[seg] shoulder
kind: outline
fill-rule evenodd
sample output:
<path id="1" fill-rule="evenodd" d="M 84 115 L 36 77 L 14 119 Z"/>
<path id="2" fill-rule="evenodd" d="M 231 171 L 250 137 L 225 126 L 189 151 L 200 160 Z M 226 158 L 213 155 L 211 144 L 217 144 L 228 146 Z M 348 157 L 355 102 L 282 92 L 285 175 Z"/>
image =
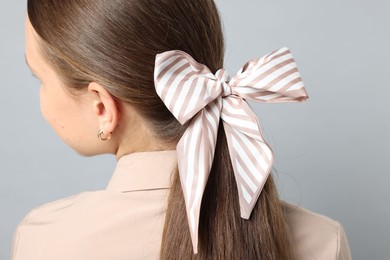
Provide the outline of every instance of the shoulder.
<path id="1" fill-rule="evenodd" d="M 46 203 L 35 207 L 30 210 L 19 223 L 15 233 L 27 233 L 31 230 L 39 229 L 41 231 L 46 231 L 46 227 L 61 226 L 59 225 L 65 226 L 67 219 L 74 218 L 80 219 L 79 216 L 85 214 L 91 210 L 93 204 L 98 204 L 98 201 L 103 201 L 107 200 L 105 194 L 102 194 L 101 191 L 86 191 Z"/>
<path id="2" fill-rule="evenodd" d="M 98 190 L 94 191 L 86 191 L 46 203 L 33 208 L 22 220 L 19 225 L 30 225 L 41 224 L 39 227 L 41 231 L 43 226 L 52 228 L 56 226 L 64 227 L 68 225 L 72 225 L 76 223 L 83 224 L 83 228 L 88 227 L 92 221 L 90 220 L 104 219 L 108 218 L 112 213 L 114 211 L 119 212 L 127 210 L 123 205 L 135 203 L 139 200 L 139 198 L 130 194 L 106 190 Z"/>
<path id="3" fill-rule="evenodd" d="M 71 209 L 81 200 L 88 196 L 89 192 L 81 192 L 83 193 L 73 195 L 38 206 L 29 211 L 29 212 L 19 223 L 13 235 L 13 239 L 11 253 L 11 259 L 29 259 L 39 259 L 34 257 L 33 252 L 43 252 L 45 247 L 51 243 L 54 232 L 57 232 L 60 225 L 64 223 L 63 213 L 67 213 Z"/>
<path id="4" fill-rule="evenodd" d="M 75 207 L 79 207 L 80 204 L 93 203 L 93 201 L 102 198 L 100 191 L 87 191 L 76 194 L 56 200 L 40 205 L 31 209 L 29 213 L 25 216 L 21 223 L 24 223 L 39 219 L 41 221 L 45 221 L 45 218 L 49 218 L 56 217 L 60 214 L 66 213 L 68 211 L 72 211 Z"/>
<path id="5" fill-rule="evenodd" d="M 43 204 L 32 209 L 29 212 L 19 223 L 14 233 L 13 240 L 13 254 L 18 254 L 19 259 L 28 259 L 23 257 L 25 252 L 31 253 L 32 252 L 43 251 L 46 246 L 54 243 L 59 244 L 64 241 L 56 241 L 59 237 L 58 234 L 62 234 L 66 231 L 69 239 L 75 239 L 75 234 L 81 234 L 87 227 L 90 231 L 90 224 L 94 222 L 96 217 L 104 211 L 104 204 L 108 204 L 107 194 L 100 191 L 86 191 L 47 203 Z M 35 239 L 39 237 L 41 239 Z"/>
<path id="6" fill-rule="evenodd" d="M 73 223 L 83 221 L 80 217 L 86 216 L 96 219 L 99 217 L 105 219 L 111 216 L 112 218 L 112 212 L 120 212 L 124 214 L 138 213 L 145 211 L 149 211 L 151 207 L 157 207 L 164 203 L 167 195 L 165 190 L 150 192 L 120 192 L 108 190 L 97 190 L 95 191 L 86 191 L 40 205 L 32 209 L 24 218 L 21 222 L 25 224 L 36 221 L 48 223 L 57 223 L 61 220 L 63 220 L 61 224 L 65 222 Z M 138 211 L 133 211 L 135 206 Z M 90 222 L 86 217 L 86 221 Z"/>
<path id="7" fill-rule="evenodd" d="M 124 255 L 140 256 L 136 259 L 150 259 L 158 255 L 164 218 L 164 204 L 166 197 L 163 191 L 152 192 L 148 195 L 143 192 L 126 193 L 104 190 L 88 191 L 73 195 L 33 208 L 18 225 L 14 234 L 12 249 L 12 260 L 27 259 L 121 259 Z"/>
<path id="8" fill-rule="evenodd" d="M 286 216 L 288 225 L 290 229 L 292 239 L 297 259 L 319 259 L 317 260 L 328 259 L 347 260 L 351 259 L 350 251 L 346 235 L 342 226 L 340 223 L 328 217 L 310 211 L 301 207 L 284 202 L 282 203 Z"/>

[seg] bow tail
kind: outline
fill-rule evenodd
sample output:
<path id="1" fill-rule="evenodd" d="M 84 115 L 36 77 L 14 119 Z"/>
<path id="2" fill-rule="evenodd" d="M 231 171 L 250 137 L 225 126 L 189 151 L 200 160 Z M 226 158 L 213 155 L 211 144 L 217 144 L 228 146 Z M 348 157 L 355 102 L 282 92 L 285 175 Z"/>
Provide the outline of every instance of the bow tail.
<path id="1" fill-rule="evenodd" d="M 220 101 L 216 100 L 208 105 L 205 109 L 201 110 L 191 122 L 182 137 L 179 141 L 177 147 L 179 174 L 185 200 L 187 215 L 194 252 L 196 255 L 198 246 L 198 232 L 200 211 L 202 198 L 204 191 L 210 172 L 213 161 L 220 116 Z"/>
<path id="2" fill-rule="evenodd" d="M 224 110 L 222 112 L 222 117 L 232 164 L 239 194 L 240 209 L 242 218 L 249 219 L 252 211 L 267 179 L 271 171 L 274 156 L 272 151 L 266 143 L 261 135 L 259 124 L 256 116 L 251 110 L 248 104 L 242 99 L 237 97 L 233 98 L 224 99 Z M 227 101 L 229 105 L 225 104 Z"/>

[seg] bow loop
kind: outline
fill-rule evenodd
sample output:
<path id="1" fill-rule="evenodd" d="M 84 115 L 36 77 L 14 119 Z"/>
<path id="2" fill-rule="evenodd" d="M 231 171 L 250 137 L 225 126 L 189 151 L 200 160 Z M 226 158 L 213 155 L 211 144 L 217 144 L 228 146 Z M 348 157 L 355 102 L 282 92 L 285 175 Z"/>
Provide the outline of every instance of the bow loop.
<path id="1" fill-rule="evenodd" d="M 191 122 L 177 145 L 178 163 L 179 173 L 186 205 L 187 216 L 193 245 L 194 253 L 197 253 L 199 217 L 202 198 L 213 161 L 220 119 L 222 119 L 226 135 L 231 160 L 239 194 L 241 217 L 248 219 L 271 171 L 274 156 L 271 149 L 263 138 L 258 119 L 247 103 L 246 99 L 267 103 L 284 102 L 300 102 L 306 100 L 308 96 L 304 87 L 295 62 L 289 49 L 284 47 L 260 58 L 250 61 L 244 65 L 234 77 L 230 80 L 227 72 L 223 69 L 218 70 L 214 76 L 206 65 L 198 63 L 188 54 L 179 50 L 170 51 L 157 55 L 154 75 L 156 91 L 172 114 L 183 124 L 191 119 Z"/>
<path id="2" fill-rule="evenodd" d="M 269 103 L 282 102 L 298 102 L 306 100 L 308 97 L 307 93 L 305 89 L 296 64 L 290 50 L 284 47 L 260 58 L 252 60 L 246 63 L 233 78 L 230 82 L 230 85 L 245 99 L 253 100 L 259 102 Z"/>

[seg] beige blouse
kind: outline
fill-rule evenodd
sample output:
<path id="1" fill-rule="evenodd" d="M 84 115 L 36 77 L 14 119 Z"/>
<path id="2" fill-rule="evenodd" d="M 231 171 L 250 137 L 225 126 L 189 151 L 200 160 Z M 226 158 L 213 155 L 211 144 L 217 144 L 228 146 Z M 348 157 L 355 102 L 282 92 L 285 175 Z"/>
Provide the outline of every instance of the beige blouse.
<path id="1" fill-rule="evenodd" d="M 170 176 L 177 163 L 176 151 L 144 152 L 129 154 L 119 159 L 116 169 L 106 189 L 95 191 L 88 191 L 59 200 L 34 208 L 19 224 L 14 234 L 11 259 L 16 260 L 118 260 L 141 259 L 158 259 L 165 214 L 166 203 L 171 181 Z M 288 220 L 292 232 L 297 259 L 302 260 L 308 259 L 327 260 L 339 259 L 346 260 L 351 259 L 348 243 L 342 226 L 337 222 L 299 207 L 284 203 Z"/>

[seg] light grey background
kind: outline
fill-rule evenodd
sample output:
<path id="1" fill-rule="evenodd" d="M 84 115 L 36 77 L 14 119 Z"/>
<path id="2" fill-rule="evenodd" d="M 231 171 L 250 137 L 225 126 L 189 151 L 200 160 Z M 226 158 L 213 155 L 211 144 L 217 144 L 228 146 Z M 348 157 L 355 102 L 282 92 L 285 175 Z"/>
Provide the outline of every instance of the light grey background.
<path id="1" fill-rule="evenodd" d="M 390 0 L 342 1 L 331 0 L 269 1 L 229 1 L 217 0 L 224 22 L 227 44 L 226 67 L 232 76 L 247 60 L 264 55 L 283 46 L 289 47 L 293 53 L 310 97 L 307 102 L 296 104 L 252 104 L 258 115 L 267 139 L 276 154 L 277 181 L 282 197 L 286 200 L 323 214 L 341 222 L 346 230 L 354 259 L 390 259 L 390 211 L 389 206 L 390 190 L 388 186 L 390 182 L 389 150 L 390 140 L 390 88 L 389 84 L 390 66 Z M 0 6 L 1 39 L 0 44 L 0 113 L 0 259 L 8 259 L 13 232 L 17 224 L 33 207 L 86 190 L 104 189 L 110 178 L 115 165 L 115 157 L 107 155 L 90 158 L 82 158 L 65 145 L 53 132 L 40 116 L 38 92 L 39 83 L 33 79 L 24 62 L 24 29 L 25 1 L 3 1 Z"/>

